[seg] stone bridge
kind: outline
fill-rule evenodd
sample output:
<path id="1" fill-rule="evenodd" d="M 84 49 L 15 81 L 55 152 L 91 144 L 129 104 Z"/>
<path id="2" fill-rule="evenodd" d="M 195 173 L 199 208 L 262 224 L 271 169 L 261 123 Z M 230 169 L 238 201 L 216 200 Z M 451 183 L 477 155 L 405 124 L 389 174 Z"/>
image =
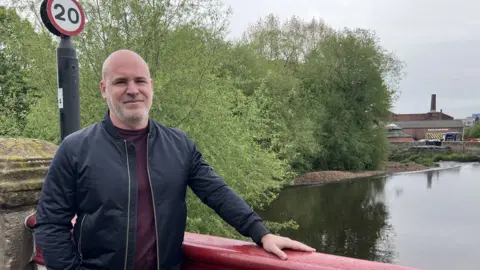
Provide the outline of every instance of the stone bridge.
<path id="1" fill-rule="evenodd" d="M 24 270 L 45 269 L 40 250 L 35 247 L 31 230 L 34 226 L 34 215 L 45 174 L 58 147 L 54 144 L 39 140 L 29 139 L 14 139 L 0 138 L 0 270 Z M 284 250 L 290 258 L 286 261 L 282 260 L 258 247 L 254 243 L 243 241 L 186 232 L 183 244 L 185 255 L 185 261 L 181 268 L 185 270 L 230 269 L 228 270 L 253 269 L 275 270 L 290 269 L 319 270 L 323 269 L 390 270 L 409 270 L 414 268 L 391 264 L 338 256 L 316 252 L 306 253 Z"/>
<path id="2" fill-rule="evenodd" d="M 43 178 L 47 171 L 52 158 L 57 148 L 55 144 L 49 143 L 44 141 L 31 139 L 12 139 L 0 138 L 0 270 L 21 270 L 34 269 L 33 264 L 29 263 L 33 255 L 34 247 L 31 233 L 26 228 L 24 224 L 26 218 L 34 212 L 39 199 L 39 195 L 43 184 Z"/>

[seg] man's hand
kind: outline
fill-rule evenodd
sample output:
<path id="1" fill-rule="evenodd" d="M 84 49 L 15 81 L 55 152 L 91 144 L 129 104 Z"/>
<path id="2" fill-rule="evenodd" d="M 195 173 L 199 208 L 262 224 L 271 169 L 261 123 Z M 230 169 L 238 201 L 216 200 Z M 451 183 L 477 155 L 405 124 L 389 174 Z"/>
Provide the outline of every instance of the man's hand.
<path id="1" fill-rule="evenodd" d="M 263 248 L 267 251 L 272 253 L 276 255 L 280 258 L 286 260 L 287 256 L 281 249 L 287 248 L 289 249 L 310 252 L 314 252 L 314 249 L 300 242 L 284 237 L 279 236 L 272 234 L 267 234 L 262 237 L 261 241 Z"/>

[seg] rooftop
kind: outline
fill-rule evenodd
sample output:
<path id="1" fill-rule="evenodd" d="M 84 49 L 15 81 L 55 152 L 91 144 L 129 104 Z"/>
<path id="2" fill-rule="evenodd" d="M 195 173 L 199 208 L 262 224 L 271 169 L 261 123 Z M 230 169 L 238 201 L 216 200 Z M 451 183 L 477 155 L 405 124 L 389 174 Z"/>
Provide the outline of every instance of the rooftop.
<path id="1" fill-rule="evenodd" d="M 387 134 L 387 138 L 412 138 L 414 137 L 401 131 L 396 130 L 394 131 L 389 131 Z"/>
<path id="2" fill-rule="evenodd" d="M 461 128 L 463 127 L 462 120 L 421 120 L 417 121 L 393 121 L 392 124 L 394 124 L 404 129 L 407 128 L 457 128 Z"/>

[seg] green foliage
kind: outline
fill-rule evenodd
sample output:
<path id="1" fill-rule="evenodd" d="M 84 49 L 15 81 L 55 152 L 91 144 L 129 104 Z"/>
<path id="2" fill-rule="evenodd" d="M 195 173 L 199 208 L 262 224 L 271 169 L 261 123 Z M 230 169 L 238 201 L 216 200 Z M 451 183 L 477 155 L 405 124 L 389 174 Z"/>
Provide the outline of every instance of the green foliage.
<path id="1" fill-rule="evenodd" d="M 36 36 L 29 22 L 20 18 L 14 10 L 0 6 L 0 35 L 2 38 L 0 41 L 0 136 L 19 136 L 22 134 L 27 121 L 27 116 L 30 110 L 31 103 L 35 101 L 38 95 L 34 80 L 30 71 L 35 62 L 25 54 L 25 48 L 32 44 L 24 41 L 28 38 L 35 38 Z"/>
<path id="2" fill-rule="evenodd" d="M 408 151 L 402 150 L 404 151 L 396 151 L 392 152 L 389 156 L 389 160 L 404 163 L 414 163 L 421 164 L 425 166 L 432 166 L 432 167 L 437 165 L 434 161 L 434 155 L 431 153 L 427 153 Z"/>
<path id="3" fill-rule="evenodd" d="M 37 32 L 28 20 L 21 18 L 14 9 L 1 6 L 0 11 L 0 35 L 2 39 L 0 43 L 0 89 L 0 135 L 9 136 L 19 136 L 36 137 L 52 139 L 58 137 L 58 127 L 50 126 L 44 130 L 52 135 L 43 137 L 43 130 L 35 126 L 44 124 L 43 115 L 30 114 L 29 111 L 38 112 L 38 106 L 43 106 L 42 102 L 37 103 L 41 97 L 53 99 L 55 105 L 56 97 L 56 67 L 54 54 L 55 50 L 54 43 L 49 35 Z M 30 123 L 36 124 L 33 128 Z"/>
<path id="4" fill-rule="evenodd" d="M 443 153 L 427 152 L 403 150 L 399 149 L 400 150 L 392 150 L 389 155 L 389 160 L 398 162 L 407 163 L 413 162 L 427 166 L 438 166 L 437 162 L 444 161 L 467 162 L 480 162 L 480 156 L 468 154 L 456 153 Z"/>
<path id="5" fill-rule="evenodd" d="M 388 142 L 383 134 L 384 124 L 388 119 L 390 107 L 394 90 L 389 88 L 383 78 L 399 76 L 398 71 L 399 62 L 389 55 L 382 51 L 372 33 L 362 30 L 345 30 L 341 32 L 329 32 L 311 53 L 307 56 L 306 63 L 302 70 L 303 82 L 306 102 L 310 101 L 311 105 L 323 108 L 323 115 L 316 116 L 316 121 L 321 128 L 317 130 L 315 135 L 317 139 L 323 146 L 322 152 L 318 153 L 316 160 L 316 168 L 324 168 L 346 170 L 374 169 L 379 167 L 386 157 Z"/>
<path id="6" fill-rule="evenodd" d="M 254 76 L 248 76 L 253 82 L 248 83 L 249 89 L 242 89 L 248 93 L 256 91 L 254 100 L 261 108 L 259 117 L 267 117 L 265 129 L 268 137 L 260 140 L 263 146 L 278 153 L 281 158 L 285 158 L 296 172 L 302 173 L 312 170 L 355 170 L 376 169 L 382 166 L 386 160 L 388 151 L 388 142 L 384 134 L 384 125 L 388 120 L 390 107 L 395 97 L 397 83 L 401 77 L 402 63 L 382 48 L 372 32 L 361 29 L 334 31 L 316 20 L 306 23 L 294 17 L 282 25 L 275 16 L 269 16 L 250 28 L 244 36 L 243 42 L 249 45 L 261 60 L 256 60 L 252 55 L 248 59 L 248 64 L 236 63 L 233 74 L 246 74 L 238 71 L 255 72 Z M 264 68 L 256 72 L 257 65 Z"/>
<path id="7" fill-rule="evenodd" d="M 25 124 L 26 120 L 26 115 L 29 109 L 28 107 L 27 94 L 28 87 L 23 70 L 22 70 L 17 62 L 9 60 L 2 50 L 0 50 L 0 136 L 17 136 L 21 134 L 22 128 Z"/>
<path id="8" fill-rule="evenodd" d="M 164 124 L 182 129 L 195 141 L 207 160 L 229 185 L 255 209 L 261 209 L 274 200 L 283 186 L 291 183 L 296 174 L 319 169 L 344 169 L 349 170 L 376 169 L 387 159 L 388 143 L 384 133 L 384 127 L 395 92 L 395 86 L 400 77 L 401 63 L 382 48 L 372 32 L 364 30 L 349 30 L 335 31 L 318 21 L 303 22 L 295 17 L 282 24 L 275 16 L 269 16 L 251 27 L 240 41 L 228 42 L 225 38 L 228 14 L 216 0 L 199 1 L 187 0 L 172 4 L 168 1 L 82 1 L 87 20 L 83 34 L 73 38 L 79 60 L 80 80 L 81 123 L 83 127 L 102 119 L 107 105 L 101 98 L 99 86 L 103 61 L 111 52 L 123 48 L 131 49 L 142 55 L 149 64 L 155 88 L 151 117 Z M 59 131 L 56 92 L 55 38 L 38 28 L 37 7 L 33 0 L 22 0 L 14 3 L 35 23 L 30 24 L 17 16 L 6 24 L 17 29 L 6 36 L 7 51 L 6 56 L 17 55 L 19 60 L 9 67 L 7 83 L 2 83 L 15 98 L 27 89 L 37 89 L 38 95 L 31 99 L 30 108 L 20 108 L 24 123 L 2 113 L 2 117 L 25 128 L 12 134 L 58 142 Z M 240 238 L 235 231 L 189 192 L 188 197 L 189 213 L 187 227 L 189 231 Z M 279 223 L 267 221 L 268 226 L 275 231 L 288 227 L 297 227 L 294 220 Z"/>
<path id="9" fill-rule="evenodd" d="M 480 122 L 477 122 L 474 126 L 465 128 L 465 138 L 480 138 Z"/>
<path id="10" fill-rule="evenodd" d="M 480 162 L 480 156 L 476 155 L 466 154 L 454 153 L 450 153 L 452 154 L 438 154 L 433 157 L 433 161 L 435 162 L 442 161 L 447 161 L 466 162 Z"/>

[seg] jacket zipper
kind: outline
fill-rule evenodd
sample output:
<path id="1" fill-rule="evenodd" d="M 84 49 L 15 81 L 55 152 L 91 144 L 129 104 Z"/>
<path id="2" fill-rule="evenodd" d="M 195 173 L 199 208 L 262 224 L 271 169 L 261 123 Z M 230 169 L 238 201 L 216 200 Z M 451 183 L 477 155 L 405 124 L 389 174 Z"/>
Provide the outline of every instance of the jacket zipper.
<path id="1" fill-rule="evenodd" d="M 83 226 L 84 221 L 87 215 L 85 214 L 82 219 L 81 221 L 79 230 L 80 230 L 79 236 L 78 249 L 78 250 L 80 257 L 81 261 L 83 258 L 83 257 L 81 249 L 82 236 Z"/>
<path id="2" fill-rule="evenodd" d="M 149 168 L 149 144 L 150 132 L 147 136 L 147 172 L 150 186 L 152 198 L 153 207 L 154 215 L 155 227 L 156 239 L 157 259 L 157 270 L 160 270 L 159 243 L 158 233 L 157 228 L 158 230 L 157 223 L 157 217 L 156 212 L 155 199 L 154 195 L 153 186 L 151 180 Z"/>
<path id="3" fill-rule="evenodd" d="M 125 260 L 124 265 L 124 270 L 127 270 L 128 247 L 129 241 L 128 242 L 129 233 L 130 213 L 130 207 L 131 187 L 131 179 L 129 165 L 129 158 L 128 151 L 127 142 L 125 139 L 124 142 L 126 153 L 127 161 L 128 181 L 128 201 L 127 220 L 126 240 Z"/>

